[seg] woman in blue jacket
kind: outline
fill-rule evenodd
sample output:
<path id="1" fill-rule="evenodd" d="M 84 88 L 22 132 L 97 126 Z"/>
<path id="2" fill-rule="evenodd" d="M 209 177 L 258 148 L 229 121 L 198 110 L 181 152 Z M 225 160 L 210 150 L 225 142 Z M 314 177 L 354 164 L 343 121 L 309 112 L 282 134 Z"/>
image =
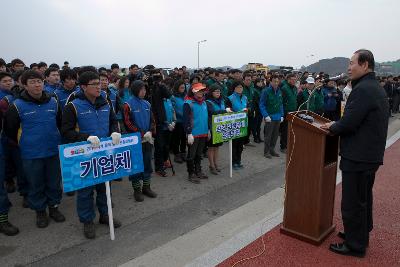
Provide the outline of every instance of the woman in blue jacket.
<path id="1" fill-rule="evenodd" d="M 220 85 L 215 83 L 216 84 L 211 85 L 209 89 L 208 97 L 207 101 L 208 117 L 209 128 L 211 132 L 212 126 L 212 116 L 214 115 L 226 113 L 226 107 L 225 102 L 221 94 L 221 89 L 222 89 Z M 212 139 L 212 135 L 208 143 L 208 151 L 209 169 L 212 174 L 216 175 L 221 171 L 218 167 L 217 164 L 219 147 L 224 143 L 220 142 L 222 143 L 213 144 Z M 232 110 L 227 109 L 230 111 Z"/>
<path id="2" fill-rule="evenodd" d="M 241 81 L 234 81 L 231 87 L 233 92 L 228 98 L 228 102 L 227 104 L 229 108 L 227 111 L 238 112 L 248 112 L 248 107 L 247 109 L 248 104 L 247 97 L 241 93 L 243 93 L 243 85 Z M 244 167 L 241 162 L 241 155 L 243 151 L 244 139 L 242 136 L 242 138 L 232 139 L 232 162 L 234 170 L 242 169 Z"/>
<path id="3" fill-rule="evenodd" d="M 183 111 L 184 99 L 186 95 L 186 89 L 185 84 L 183 80 L 177 80 L 174 85 L 174 93 L 171 99 L 176 116 L 176 124 L 173 132 L 172 139 L 172 147 L 174 155 L 174 161 L 178 163 L 183 163 L 186 159 L 186 137 L 183 125 Z"/>

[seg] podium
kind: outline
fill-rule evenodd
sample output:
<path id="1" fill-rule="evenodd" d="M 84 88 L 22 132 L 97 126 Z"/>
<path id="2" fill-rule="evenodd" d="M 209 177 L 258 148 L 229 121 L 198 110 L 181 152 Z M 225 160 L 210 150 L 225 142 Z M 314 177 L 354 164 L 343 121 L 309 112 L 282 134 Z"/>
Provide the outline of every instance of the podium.
<path id="1" fill-rule="evenodd" d="M 288 113 L 287 117 L 288 123 L 288 147 L 287 152 L 286 175 L 284 214 L 283 223 L 280 230 L 283 233 L 318 246 L 335 228 L 333 221 L 334 205 L 338 157 L 339 137 L 330 135 L 327 131 L 321 129 L 320 125 L 331 121 L 309 111 L 301 111 L 297 112 Z M 313 117 L 314 121 L 311 123 L 298 117 L 299 114 L 305 114 Z"/>

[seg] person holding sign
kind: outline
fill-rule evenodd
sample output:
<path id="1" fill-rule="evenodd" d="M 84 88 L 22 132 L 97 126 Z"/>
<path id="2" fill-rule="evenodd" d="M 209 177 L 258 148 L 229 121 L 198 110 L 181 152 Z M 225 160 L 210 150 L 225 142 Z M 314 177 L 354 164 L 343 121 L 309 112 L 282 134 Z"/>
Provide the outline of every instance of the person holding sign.
<path id="1" fill-rule="evenodd" d="M 225 107 L 225 102 L 221 94 L 222 87 L 218 83 L 214 83 L 214 84 L 210 86 L 207 100 L 208 118 L 209 129 L 213 128 L 212 127 L 212 115 L 222 114 L 227 112 L 233 112 Z M 212 136 L 208 143 L 208 151 L 209 169 L 212 174 L 217 175 L 221 170 L 217 167 L 218 153 L 219 148 L 223 143 L 223 142 L 215 144 L 212 143 Z"/>
<path id="2" fill-rule="evenodd" d="M 119 144 L 121 135 L 118 131 L 119 129 L 117 120 L 111 104 L 107 100 L 105 95 L 101 93 L 99 74 L 91 71 L 83 72 L 79 77 L 81 91 L 77 93 L 74 100 L 66 105 L 63 113 L 61 130 L 63 138 L 69 143 L 85 141 L 89 141 L 94 148 L 99 147 L 100 143 L 100 138 L 111 136 L 113 144 Z M 105 183 L 101 183 L 96 185 L 84 188 L 77 191 L 77 210 L 80 222 L 84 224 L 84 234 L 86 238 L 91 239 L 95 238 L 95 226 L 93 222 L 96 215 L 94 207 L 93 198 L 94 189 L 97 191 L 96 204 L 100 214 L 99 223 L 109 225 L 106 191 Z M 114 219 L 114 227 L 117 228 L 122 225 L 118 220 Z"/>
<path id="3" fill-rule="evenodd" d="M 61 111 L 56 98 L 43 90 L 43 78 L 37 71 L 28 71 L 23 74 L 21 79 L 25 89 L 21 94 L 20 98 L 16 99 L 9 109 L 6 115 L 5 130 L 6 136 L 15 143 L 18 143 L 20 148 L 23 168 L 28 182 L 28 201 L 30 208 L 36 211 L 36 225 L 40 228 L 48 227 L 49 221 L 46 209 L 49 208 L 49 216 L 56 222 L 64 222 L 66 217 L 57 210 L 62 197 L 60 165 L 58 154 L 58 147 L 61 143 L 61 136 L 58 128 L 61 118 Z"/>
<path id="4" fill-rule="evenodd" d="M 191 182 L 197 184 L 201 183 L 201 179 L 206 179 L 209 177 L 203 173 L 201 169 L 201 157 L 207 141 L 211 137 L 208 125 L 208 116 L 207 105 L 204 96 L 204 90 L 207 88 L 201 83 L 194 83 L 186 98 L 184 104 L 184 127 L 187 135 L 188 145 L 187 163 L 188 179 Z"/>
<path id="5" fill-rule="evenodd" d="M 228 106 L 227 112 L 238 112 L 242 111 L 247 112 L 248 110 L 247 105 L 248 107 L 247 97 L 243 93 L 243 83 L 240 81 L 234 81 L 231 87 L 233 90 L 233 92 L 228 98 L 227 104 Z M 246 138 L 237 138 L 232 140 L 232 166 L 234 170 L 238 170 L 244 168 L 241 162 L 241 155 L 243 151 L 243 146 Z"/>
<path id="6" fill-rule="evenodd" d="M 279 154 L 275 152 L 275 148 L 279 132 L 280 123 L 283 122 L 283 118 L 284 114 L 283 109 L 283 102 L 282 95 L 281 91 L 279 87 L 279 78 L 276 76 L 272 76 L 271 79 L 270 86 L 266 88 L 262 91 L 259 105 L 261 113 L 263 117 L 265 122 L 264 131 L 264 155 L 266 158 L 279 157 Z"/>
<path id="7" fill-rule="evenodd" d="M 151 105 L 148 101 L 144 100 L 146 94 L 146 90 L 144 82 L 140 80 L 137 80 L 132 83 L 130 87 L 133 97 L 124 103 L 123 109 L 124 111 L 124 119 L 125 127 L 128 132 L 140 132 L 142 139 L 142 150 L 143 156 L 144 172 L 128 176 L 130 181 L 131 181 L 134 192 L 134 197 L 137 202 L 141 202 L 145 200 L 143 194 L 151 198 L 156 198 L 157 194 L 150 188 L 150 181 L 152 170 L 152 152 L 154 140 L 152 136 L 155 130 L 155 125 L 151 110 Z M 141 179 L 143 182 L 143 189 L 140 181 Z"/>

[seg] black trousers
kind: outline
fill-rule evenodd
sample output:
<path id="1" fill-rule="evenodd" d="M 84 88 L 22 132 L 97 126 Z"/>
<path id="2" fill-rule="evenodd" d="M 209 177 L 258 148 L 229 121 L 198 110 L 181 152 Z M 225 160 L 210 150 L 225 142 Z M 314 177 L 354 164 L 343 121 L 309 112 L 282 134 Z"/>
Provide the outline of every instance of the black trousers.
<path id="1" fill-rule="evenodd" d="M 348 172 L 343 170 L 342 174 L 342 198 L 341 207 L 342 217 L 346 238 L 345 242 L 351 249 L 364 252 L 369 242 L 369 233 L 373 228 L 373 216 L 372 212 L 373 202 L 373 197 L 372 190 L 374 183 L 377 168 L 365 171 Z"/>
<path id="2" fill-rule="evenodd" d="M 169 151 L 170 133 L 172 133 L 168 130 L 164 130 L 161 126 L 157 126 L 156 129 L 156 134 L 154 142 L 154 157 L 155 169 L 156 171 L 163 170 L 164 168 L 164 163 L 169 157 Z"/>
<path id="3" fill-rule="evenodd" d="M 176 155 L 182 153 L 186 153 L 186 136 L 183 125 L 182 123 L 176 123 L 175 128 L 172 134 L 171 142 L 173 153 Z"/>
<path id="4" fill-rule="evenodd" d="M 280 148 L 283 149 L 287 149 L 287 145 L 288 129 L 288 123 L 287 119 L 284 119 L 282 123 L 281 122 L 279 127 L 280 139 Z"/>
<path id="5" fill-rule="evenodd" d="M 192 145 L 188 145 L 188 152 L 186 162 L 187 166 L 187 170 L 189 174 L 202 172 L 201 171 L 201 162 L 203 150 L 205 146 L 207 141 L 207 137 L 197 137 L 199 138 L 194 138 L 194 142 Z"/>
<path id="6" fill-rule="evenodd" d="M 255 110 L 254 125 L 254 130 L 253 135 L 255 139 L 261 139 L 261 134 L 260 136 L 261 130 L 261 126 L 263 118 L 262 115 L 258 109 Z"/>
<path id="7" fill-rule="evenodd" d="M 240 137 L 242 138 L 233 139 L 232 142 L 232 164 L 240 164 L 241 162 L 241 157 L 243 150 L 243 146 L 245 142 L 245 138 L 247 137 Z"/>

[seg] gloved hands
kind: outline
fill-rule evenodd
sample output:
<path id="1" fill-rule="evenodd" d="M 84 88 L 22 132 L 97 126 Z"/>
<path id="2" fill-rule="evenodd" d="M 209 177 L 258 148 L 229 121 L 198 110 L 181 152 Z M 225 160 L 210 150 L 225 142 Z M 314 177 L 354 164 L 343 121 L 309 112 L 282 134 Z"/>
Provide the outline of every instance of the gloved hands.
<path id="1" fill-rule="evenodd" d="M 152 133 L 149 131 L 145 133 L 143 137 L 142 143 L 149 142 L 147 143 L 153 144 L 154 142 L 152 137 Z"/>
<path id="2" fill-rule="evenodd" d="M 192 145 L 194 142 L 194 138 L 192 134 L 190 134 L 187 136 L 188 144 L 188 145 Z"/>
<path id="3" fill-rule="evenodd" d="M 100 141 L 98 137 L 96 136 L 90 136 L 87 138 L 87 142 L 88 141 L 91 143 L 92 147 L 96 148 L 100 146 Z"/>
<path id="4" fill-rule="evenodd" d="M 172 122 L 172 123 L 168 125 L 168 129 L 169 131 L 173 131 L 175 127 L 175 122 Z"/>
<path id="5" fill-rule="evenodd" d="M 264 121 L 267 123 L 271 122 L 271 120 L 270 116 L 268 116 L 264 118 Z"/>
<path id="6" fill-rule="evenodd" d="M 121 138 L 121 134 L 117 132 L 114 132 L 111 134 L 112 142 L 115 146 L 116 145 L 120 143 Z"/>
<path id="7" fill-rule="evenodd" d="M 283 116 L 282 118 L 281 116 L 280 122 L 283 122 L 284 120 Z"/>
<path id="8" fill-rule="evenodd" d="M 232 109 L 228 107 L 225 109 L 227 111 L 225 112 L 232 113 Z"/>
<path id="9" fill-rule="evenodd" d="M 243 108 L 242 111 L 247 112 L 249 110 L 247 108 Z"/>

